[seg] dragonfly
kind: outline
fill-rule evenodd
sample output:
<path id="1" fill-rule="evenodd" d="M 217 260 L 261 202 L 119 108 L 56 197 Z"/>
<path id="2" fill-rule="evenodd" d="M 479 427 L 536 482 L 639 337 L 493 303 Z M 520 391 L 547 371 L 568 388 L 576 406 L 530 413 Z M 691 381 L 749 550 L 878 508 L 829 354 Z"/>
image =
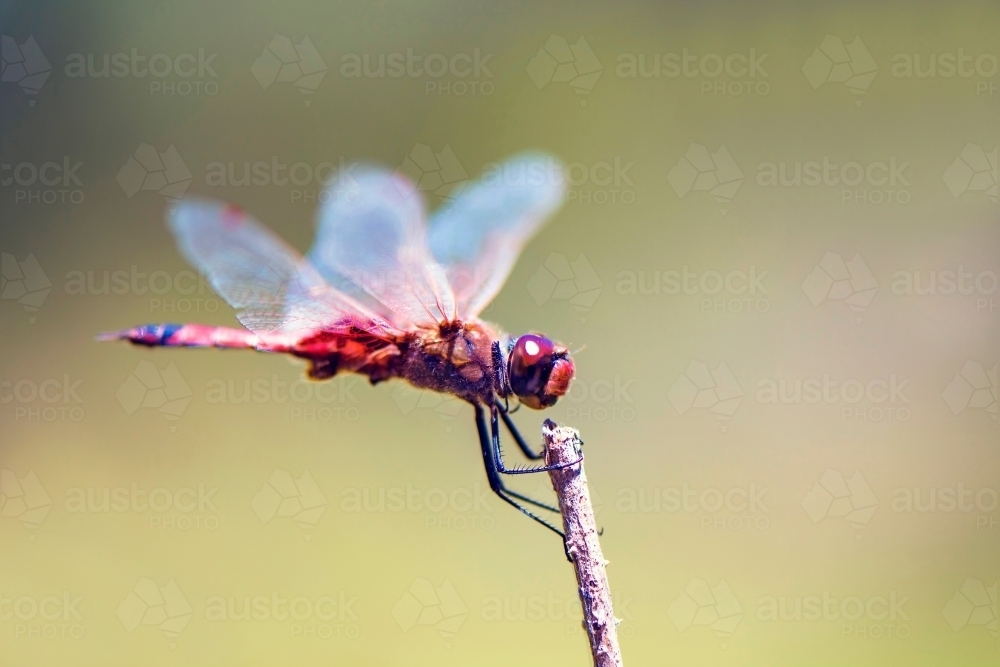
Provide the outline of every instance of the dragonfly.
<path id="1" fill-rule="evenodd" d="M 503 286 L 524 246 L 561 205 L 565 196 L 565 180 L 560 163 L 548 155 L 532 152 L 511 157 L 461 189 L 428 218 L 420 188 L 402 173 L 370 165 L 353 165 L 329 181 L 320 200 L 314 244 L 305 257 L 237 205 L 201 198 L 184 198 L 169 209 L 165 218 L 183 256 L 204 275 L 216 293 L 234 308 L 242 329 L 194 324 L 147 324 L 98 336 L 102 340 L 125 340 L 141 346 L 245 349 L 293 355 L 308 362 L 307 376 L 322 381 L 346 372 L 367 376 L 372 384 L 399 378 L 421 389 L 449 394 L 471 404 L 490 489 L 511 506 L 559 535 L 564 533 L 536 513 L 540 509 L 558 513 L 558 508 L 509 488 L 501 475 L 536 473 L 559 467 L 540 464 L 507 466 L 500 447 L 500 422 L 529 461 L 545 458 L 522 437 L 510 415 L 521 405 L 538 410 L 552 406 L 567 393 L 576 370 L 568 348 L 535 331 L 514 337 L 478 317 Z"/>

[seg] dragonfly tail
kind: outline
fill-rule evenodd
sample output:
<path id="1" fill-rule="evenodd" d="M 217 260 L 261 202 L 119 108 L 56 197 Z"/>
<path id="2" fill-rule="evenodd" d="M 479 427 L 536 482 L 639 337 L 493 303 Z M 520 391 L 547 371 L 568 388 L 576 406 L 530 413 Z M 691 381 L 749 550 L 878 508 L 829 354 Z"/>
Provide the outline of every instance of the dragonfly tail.
<path id="1" fill-rule="evenodd" d="M 205 347 L 247 349 L 262 349 L 261 342 L 258 336 L 249 331 L 222 327 L 192 324 L 147 324 L 124 330 L 97 334 L 96 341 L 126 340 L 138 345 L 153 347 L 159 346 L 176 347 Z"/>

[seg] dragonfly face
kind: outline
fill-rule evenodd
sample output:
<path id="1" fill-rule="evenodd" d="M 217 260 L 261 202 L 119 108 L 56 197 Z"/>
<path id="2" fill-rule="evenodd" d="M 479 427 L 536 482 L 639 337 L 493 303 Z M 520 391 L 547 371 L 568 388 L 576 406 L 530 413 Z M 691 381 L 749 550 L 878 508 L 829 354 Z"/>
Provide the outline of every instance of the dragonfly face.
<path id="1" fill-rule="evenodd" d="M 508 357 L 507 376 L 511 391 L 519 398 L 521 403 L 534 409 L 542 409 L 554 405 L 558 399 L 567 392 L 575 370 L 573 362 L 565 348 L 557 345 L 547 337 L 537 334 L 526 334 L 521 336 L 514 342 Z"/>
<path id="2" fill-rule="evenodd" d="M 568 391 L 575 367 L 566 348 L 537 333 L 525 334 L 501 346 L 499 333 L 478 316 L 502 287 L 524 245 L 564 200 L 564 179 L 551 156 L 526 154 L 509 159 L 494 172 L 500 176 L 472 182 L 428 219 L 418 187 L 400 174 L 370 166 L 348 170 L 331 182 L 319 211 L 316 240 L 305 258 L 236 205 L 189 197 L 170 209 L 167 221 L 184 256 L 207 277 L 214 290 L 234 308 L 245 329 L 198 325 L 153 324 L 104 335 L 102 339 L 124 339 L 145 346 L 244 348 L 295 355 L 310 362 L 309 376 L 320 381 L 348 371 L 365 375 L 374 383 L 396 378 L 424 389 L 450 393 L 473 404 L 490 487 L 506 501 L 555 530 L 512 499 L 554 509 L 506 488 L 499 474 L 543 471 L 546 467 L 507 469 L 498 446 L 501 419 L 528 458 L 542 459 L 518 434 L 506 407 L 510 395 L 534 410 L 549 407 Z"/>

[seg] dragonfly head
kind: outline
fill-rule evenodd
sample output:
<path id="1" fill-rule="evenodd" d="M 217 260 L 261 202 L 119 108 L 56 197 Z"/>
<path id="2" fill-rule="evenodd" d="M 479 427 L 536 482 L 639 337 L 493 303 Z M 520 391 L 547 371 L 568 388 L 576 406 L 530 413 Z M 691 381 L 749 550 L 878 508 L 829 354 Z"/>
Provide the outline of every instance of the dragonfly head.
<path id="1" fill-rule="evenodd" d="M 543 409 L 554 405 L 559 397 L 566 394 L 575 371 L 575 366 L 566 348 L 539 334 L 525 334 L 516 339 L 511 348 L 508 357 L 507 375 L 511 391 L 518 396 L 521 402 L 531 408 Z"/>

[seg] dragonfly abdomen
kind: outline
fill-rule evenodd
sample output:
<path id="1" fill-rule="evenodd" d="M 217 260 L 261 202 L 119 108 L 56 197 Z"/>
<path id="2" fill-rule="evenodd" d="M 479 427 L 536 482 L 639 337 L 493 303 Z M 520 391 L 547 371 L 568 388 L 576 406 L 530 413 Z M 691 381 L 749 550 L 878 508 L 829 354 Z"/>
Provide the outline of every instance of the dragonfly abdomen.
<path id="1" fill-rule="evenodd" d="M 231 349 L 254 349 L 278 352 L 287 351 L 289 345 L 278 337 L 263 337 L 246 330 L 195 324 L 177 324 L 166 323 L 141 325 L 130 329 L 102 334 L 98 338 L 102 340 L 127 340 L 135 344 L 151 347 L 161 346 L 172 347 L 209 347 Z"/>

